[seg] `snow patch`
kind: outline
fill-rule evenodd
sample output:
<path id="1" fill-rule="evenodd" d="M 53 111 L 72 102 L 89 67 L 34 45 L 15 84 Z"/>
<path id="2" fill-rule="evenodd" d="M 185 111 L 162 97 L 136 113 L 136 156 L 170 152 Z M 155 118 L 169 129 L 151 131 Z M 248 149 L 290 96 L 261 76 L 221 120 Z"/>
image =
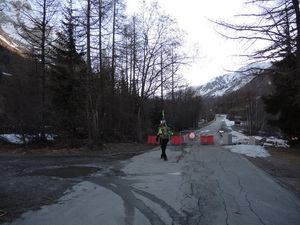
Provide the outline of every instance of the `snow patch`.
<path id="1" fill-rule="evenodd" d="M 287 140 L 279 139 L 281 138 L 272 137 L 268 137 L 254 136 L 255 138 L 256 139 L 261 141 L 261 145 L 249 145 L 249 137 L 243 134 L 242 131 L 231 131 L 232 137 L 232 143 L 235 145 L 227 146 L 223 146 L 223 148 L 228 149 L 232 152 L 246 155 L 250 157 L 266 157 L 271 156 L 265 148 L 266 147 L 283 147 L 287 148 L 290 147 Z M 225 121 L 227 127 L 231 127 L 234 126 L 234 121 L 231 121 L 226 118 L 226 115 L 222 115 L 224 116 L 224 123 Z"/>
<path id="2" fill-rule="evenodd" d="M 228 149 L 231 151 L 231 152 L 241 154 L 246 155 L 250 157 L 256 158 L 257 157 L 267 157 L 271 156 L 267 150 L 262 146 L 254 145 L 236 145 L 232 146 L 226 146 L 223 148 Z"/>
<path id="3" fill-rule="evenodd" d="M 24 139 L 23 140 L 23 136 L 19 134 L 1 134 L 0 136 L 0 140 L 1 138 L 10 143 L 19 145 L 28 143 L 32 141 L 35 137 L 36 136 L 30 135 L 25 135 Z M 48 141 L 53 141 L 54 139 L 54 137 L 55 136 L 46 134 L 46 137 Z"/>
<path id="4" fill-rule="evenodd" d="M 7 41 L 4 37 L 0 35 L 0 40 L 4 42 L 8 47 L 9 45 L 8 49 L 9 47 L 15 50 L 18 50 L 18 46 L 14 43 Z"/>
<path id="5" fill-rule="evenodd" d="M 23 141 L 21 141 L 21 135 L 9 134 L 2 134 L 1 136 L 0 134 L 0 138 L 1 138 L 5 140 L 10 143 L 15 144 L 23 144 Z"/>
<path id="6" fill-rule="evenodd" d="M 228 126 L 229 127 L 234 125 L 234 121 L 231 121 L 227 119 L 225 119 L 226 126 Z"/>
<path id="7" fill-rule="evenodd" d="M 264 146 L 280 147 L 282 147 L 287 148 L 291 146 L 289 145 L 287 140 L 280 139 L 275 137 L 268 137 L 264 143 Z M 258 139 L 263 137 L 256 137 Z"/>

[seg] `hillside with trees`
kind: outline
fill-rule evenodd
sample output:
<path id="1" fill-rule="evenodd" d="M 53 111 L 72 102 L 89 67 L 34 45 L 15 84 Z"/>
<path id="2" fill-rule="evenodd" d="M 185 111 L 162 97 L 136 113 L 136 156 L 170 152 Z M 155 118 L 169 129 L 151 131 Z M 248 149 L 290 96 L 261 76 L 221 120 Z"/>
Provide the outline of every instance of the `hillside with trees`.
<path id="1" fill-rule="evenodd" d="M 40 142 L 45 142 L 47 134 L 54 134 L 58 140 L 68 140 L 71 145 L 75 145 L 80 138 L 97 145 L 107 141 L 142 141 L 149 134 L 154 133 L 161 118 L 161 110 L 166 112 L 168 123 L 177 131 L 196 126 L 200 118 L 213 119 L 214 113 L 227 113 L 232 120 L 234 116 L 241 116 L 247 123 L 247 133 L 252 134 L 273 131 L 277 134 L 280 130 L 288 138 L 299 136 L 300 88 L 300 17 L 298 0 L 273 1 L 269 0 L 248 0 L 245 4 L 256 5 L 254 12 L 236 16 L 249 19 L 249 24 L 232 23 L 221 21 L 212 21 L 223 29 L 220 33 L 227 38 L 240 41 L 247 47 L 262 43 L 249 54 L 239 54 L 255 62 L 272 62 L 272 66 L 266 69 L 241 90 L 223 96 L 214 101 L 206 101 L 192 88 L 184 84 L 178 70 L 193 61 L 193 54 L 185 49 L 185 33 L 178 26 L 176 20 L 162 10 L 157 3 L 143 4 L 138 12 L 129 16 L 125 14 L 125 2 L 121 0 L 88 0 L 82 1 L 68 0 L 66 4 L 56 0 L 33 1 L 31 5 L 26 1 L 2 2 L 0 13 L 15 11 L 16 16 L 5 16 L 7 24 L 10 18 L 16 18 L 11 27 L 16 27 L 18 34 L 26 44 L 26 50 L 13 48 L 1 39 L 0 84 L 0 107 L 1 133 L 13 132 L 22 134 L 24 140 L 29 136 Z M 6 36 L 0 28 L 1 38 Z M 227 34 L 225 30 L 234 31 Z M 2 7 L 12 7 L 7 10 Z"/>
<path id="2" fill-rule="evenodd" d="M 22 133 L 24 142 L 31 136 L 31 141 L 46 142 L 48 133 L 73 147 L 82 141 L 98 145 L 108 141 L 143 141 L 147 135 L 155 133 L 161 118 L 161 111 L 165 111 L 168 122 L 176 130 L 185 129 L 197 124 L 202 103 L 201 99 L 191 87 L 185 86 L 177 72 L 179 68 L 192 61 L 192 57 L 184 49 L 184 32 L 180 30 L 175 20 L 164 13 L 157 3 L 143 4 L 140 12 L 128 17 L 124 13 L 124 2 L 120 0 L 87 0 L 77 4 L 71 0 L 65 5 L 55 0 L 43 0 L 30 5 L 16 1 L 13 6 L 18 15 L 18 20 L 15 24 L 18 28 L 18 33 L 26 43 L 27 50 L 23 55 L 13 52 L 6 46 L 1 45 L 1 59 L 0 100 L 1 133 Z M 3 72 L 12 74 L 6 77 Z"/>
<path id="3" fill-rule="evenodd" d="M 225 32 L 221 33 L 229 39 L 242 41 L 247 48 L 256 45 L 265 47 L 256 48 L 249 54 L 240 54 L 255 61 L 271 61 L 273 66 L 266 70 L 258 76 L 269 76 L 273 87 L 270 93 L 266 93 L 266 96 L 259 99 L 257 97 L 262 95 L 256 95 L 257 89 L 244 90 L 244 93 L 239 93 L 233 96 L 238 98 L 244 97 L 242 106 L 237 105 L 237 107 L 243 108 L 245 117 L 247 117 L 249 134 L 258 129 L 254 126 L 259 126 L 257 119 L 255 119 L 252 126 L 253 117 L 258 119 L 259 112 L 252 109 L 264 109 L 262 113 L 268 113 L 268 116 L 261 116 L 260 120 L 267 119 L 269 125 L 273 125 L 280 129 L 287 138 L 300 137 L 300 117 L 298 116 L 300 112 L 300 21 L 299 0 L 293 0 L 274 1 L 266 0 L 248 0 L 245 5 L 255 6 L 255 12 L 237 15 L 240 18 L 247 18 L 250 22 L 247 24 L 232 23 L 223 21 L 214 21 L 217 25 L 230 31 L 233 31 L 234 35 L 230 35 Z M 238 102 L 241 100 L 238 99 L 231 102 Z M 224 98 L 230 101 L 227 95 Z M 222 106 L 222 99 L 219 105 Z M 261 107 L 258 106 L 263 103 Z"/>

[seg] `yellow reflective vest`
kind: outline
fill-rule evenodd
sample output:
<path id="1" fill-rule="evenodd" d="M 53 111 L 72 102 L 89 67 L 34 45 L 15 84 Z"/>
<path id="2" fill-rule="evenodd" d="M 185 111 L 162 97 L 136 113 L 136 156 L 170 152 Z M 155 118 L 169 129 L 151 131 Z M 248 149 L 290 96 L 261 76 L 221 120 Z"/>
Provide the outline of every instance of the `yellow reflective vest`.
<path id="1" fill-rule="evenodd" d="M 166 126 L 163 126 L 159 128 L 157 135 L 160 136 L 161 139 L 170 139 L 170 135 L 173 135 L 173 133 L 170 129 L 170 128 Z"/>

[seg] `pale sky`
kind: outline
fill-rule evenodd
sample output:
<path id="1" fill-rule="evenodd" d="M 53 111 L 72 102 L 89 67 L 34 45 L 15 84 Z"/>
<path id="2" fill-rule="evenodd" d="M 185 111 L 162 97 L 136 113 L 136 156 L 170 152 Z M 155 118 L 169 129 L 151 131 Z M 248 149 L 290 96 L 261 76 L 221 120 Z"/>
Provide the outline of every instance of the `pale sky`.
<path id="1" fill-rule="evenodd" d="M 219 35 L 215 30 L 215 25 L 209 22 L 207 18 L 214 20 L 224 20 L 234 22 L 234 15 L 244 13 L 245 7 L 242 0 L 159 0 L 158 2 L 162 9 L 178 21 L 179 27 L 187 32 L 187 42 L 191 45 L 196 42 L 200 48 L 199 58 L 189 69 L 185 69 L 182 73 L 189 84 L 193 86 L 203 84 L 209 81 L 211 78 L 222 75 L 228 72 L 228 70 L 235 70 L 244 65 L 239 57 L 233 57 L 234 55 L 243 54 L 244 52 L 243 46 L 237 41 L 227 40 Z M 128 10 L 131 12 L 138 9 L 140 4 L 140 0 L 127 0 L 128 6 Z M 153 0 L 145 0 L 147 3 Z"/>

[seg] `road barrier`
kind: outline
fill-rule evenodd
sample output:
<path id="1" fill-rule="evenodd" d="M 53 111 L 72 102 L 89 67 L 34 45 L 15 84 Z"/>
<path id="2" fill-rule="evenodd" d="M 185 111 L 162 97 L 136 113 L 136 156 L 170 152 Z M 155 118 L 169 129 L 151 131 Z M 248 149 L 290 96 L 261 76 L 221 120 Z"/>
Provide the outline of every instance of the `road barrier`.
<path id="1" fill-rule="evenodd" d="M 200 144 L 203 145 L 213 145 L 214 143 L 214 136 L 201 136 L 200 139 Z"/>
<path id="2" fill-rule="evenodd" d="M 179 145 L 184 144 L 184 137 L 182 136 L 172 136 L 171 139 L 171 144 L 174 145 Z M 150 144 L 156 145 L 160 143 L 156 141 L 156 136 L 148 136 L 148 138 L 147 143 Z"/>
<path id="3" fill-rule="evenodd" d="M 230 133 L 223 133 L 222 138 L 222 144 L 225 145 L 232 145 L 232 134 Z"/>
<path id="4" fill-rule="evenodd" d="M 171 144 L 174 145 L 179 145 L 184 144 L 184 137 L 182 136 L 172 136 L 171 139 Z"/>
<path id="5" fill-rule="evenodd" d="M 195 138 L 192 139 L 184 136 L 172 136 L 171 139 L 171 144 L 174 145 L 191 144 L 196 144 L 197 139 Z M 200 144 L 203 145 L 213 145 L 214 143 L 214 136 L 200 136 Z M 156 141 L 156 136 L 148 136 L 148 140 L 147 143 L 150 144 L 156 145 L 160 143 Z"/>
<path id="6" fill-rule="evenodd" d="M 156 141 L 156 136 L 148 136 L 148 142 L 146 143 L 151 144 L 155 144 L 153 145 L 158 144 Z"/>

